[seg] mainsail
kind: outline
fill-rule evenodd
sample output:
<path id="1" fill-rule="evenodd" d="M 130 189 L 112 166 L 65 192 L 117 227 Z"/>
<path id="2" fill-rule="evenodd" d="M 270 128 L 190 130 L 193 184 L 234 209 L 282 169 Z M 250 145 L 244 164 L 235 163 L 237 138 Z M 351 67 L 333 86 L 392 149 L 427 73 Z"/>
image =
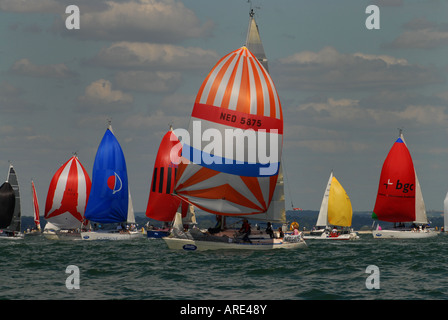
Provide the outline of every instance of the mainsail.
<path id="1" fill-rule="evenodd" d="M 264 67 L 269 72 L 268 66 L 268 62 L 263 46 L 259 32 L 258 26 L 256 22 L 254 16 L 254 12 L 252 8 L 250 12 L 250 17 L 248 30 L 246 40 L 246 47 L 254 54 Z"/>
<path id="2" fill-rule="evenodd" d="M 259 61 L 245 46 L 224 56 L 214 67 L 204 81 L 196 98 L 188 132 L 193 141 L 189 143 L 183 141 L 182 155 L 187 161 L 180 163 L 175 191 L 180 198 L 193 204 L 199 208 L 215 214 L 232 215 L 257 214 L 267 212 L 276 186 L 280 164 L 283 134 L 283 119 L 280 101 L 272 79 Z M 209 141 L 215 139 L 205 146 L 202 140 Z M 266 159 L 268 153 L 272 158 Z"/>
<path id="3" fill-rule="evenodd" d="M 11 223 L 13 217 L 15 204 L 15 196 L 13 188 L 9 182 L 4 182 L 0 187 L 0 228 L 7 228 Z"/>
<path id="4" fill-rule="evenodd" d="M 396 222 L 412 222 L 420 224 L 426 224 L 427 220 L 426 211 L 420 186 L 410 153 L 404 140 L 402 132 L 396 141 L 389 152 L 384 162 L 381 173 L 380 178 L 377 197 L 372 217 L 381 221 Z"/>
<path id="5" fill-rule="evenodd" d="M 172 195 L 174 189 L 176 172 L 178 167 L 179 159 L 181 152 L 181 144 L 171 128 L 164 136 L 161 141 L 155 162 L 149 197 L 146 212 L 146 216 L 149 218 L 165 222 L 169 222 L 173 221 L 176 212 L 181 202 L 179 198 Z"/>
<path id="6" fill-rule="evenodd" d="M 92 178 L 92 186 L 85 213 L 85 218 L 95 222 L 104 223 L 113 223 L 126 222 L 128 218 L 129 202 L 130 196 L 128 186 L 128 179 L 125 158 L 121 147 L 112 130 L 110 125 L 104 135 L 98 148 L 93 167 Z"/>
<path id="7" fill-rule="evenodd" d="M 50 223 L 48 228 L 65 229 L 76 229 L 81 227 L 81 222 L 83 221 L 84 213 L 88 199 L 91 187 L 91 181 L 87 172 L 76 156 L 72 156 L 69 160 L 64 163 L 56 172 L 51 180 L 46 200 L 45 211 L 45 219 Z M 37 197 L 35 201 L 37 202 Z"/>
<path id="8" fill-rule="evenodd" d="M 21 228 L 21 215 L 20 194 L 19 185 L 17 176 L 15 170 L 12 165 L 10 165 L 9 170 L 7 181 L 9 182 L 12 187 L 14 191 L 15 197 L 15 202 L 14 211 L 11 223 L 10 224 L 7 228 L 7 230 L 18 232 L 20 232 Z"/>
<path id="9" fill-rule="evenodd" d="M 40 212 L 37 194 L 34 183 L 33 179 L 31 182 L 32 195 L 32 199 L 33 211 L 34 222 L 36 226 L 37 230 L 41 230 L 40 221 Z"/>

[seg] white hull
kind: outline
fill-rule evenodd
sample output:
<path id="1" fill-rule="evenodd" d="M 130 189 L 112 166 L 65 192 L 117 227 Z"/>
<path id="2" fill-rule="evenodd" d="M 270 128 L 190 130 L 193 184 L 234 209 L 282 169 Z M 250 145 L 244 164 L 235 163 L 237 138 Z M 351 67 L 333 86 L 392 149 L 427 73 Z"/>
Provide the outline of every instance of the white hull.
<path id="1" fill-rule="evenodd" d="M 72 230 L 57 230 L 59 231 L 51 230 L 44 230 L 43 234 L 46 239 L 53 240 L 71 240 L 69 241 L 76 240 L 81 240 L 80 232 Z"/>
<path id="2" fill-rule="evenodd" d="M 307 246 L 304 240 L 300 238 L 297 239 L 291 238 L 297 241 L 290 242 L 279 239 L 264 240 L 256 241 L 252 241 L 252 243 L 242 242 L 224 242 L 214 241 L 194 240 L 171 237 L 164 237 L 163 239 L 170 249 L 179 250 L 196 251 L 217 250 L 221 250 L 225 249 L 230 250 L 260 250 L 285 249 L 306 248 Z"/>
<path id="3" fill-rule="evenodd" d="M 17 240 L 24 239 L 24 234 L 21 232 L 13 234 L 15 235 L 10 235 L 6 233 L 1 232 L 0 235 L 0 240 L 4 239 L 5 240 Z"/>
<path id="4" fill-rule="evenodd" d="M 81 232 L 81 239 L 84 240 L 131 240 L 136 239 L 144 237 L 143 236 L 142 232 L 138 231 L 124 232 L 122 233 L 114 231 L 88 231 L 86 232 Z"/>
<path id="5" fill-rule="evenodd" d="M 323 232 L 322 235 L 318 236 L 306 235 L 304 237 L 305 240 L 355 240 L 360 238 L 356 232 L 351 232 L 351 233 L 336 235 L 338 236 L 332 236 Z"/>
<path id="6" fill-rule="evenodd" d="M 372 231 L 373 238 L 378 239 L 417 239 L 434 237 L 438 235 L 439 233 L 433 230 L 426 229 L 422 230 L 376 230 Z"/>

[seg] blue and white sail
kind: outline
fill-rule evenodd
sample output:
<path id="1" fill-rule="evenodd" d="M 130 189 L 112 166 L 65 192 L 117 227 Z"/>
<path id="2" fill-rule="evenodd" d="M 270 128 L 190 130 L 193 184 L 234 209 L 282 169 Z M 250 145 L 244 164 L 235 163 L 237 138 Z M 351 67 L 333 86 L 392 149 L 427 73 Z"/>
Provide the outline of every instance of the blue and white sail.
<path id="1" fill-rule="evenodd" d="M 104 135 L 97 152 L 93 168 L 92 177 L 92 185 L 85 213 L 85 218 L 92 221 L 102 223 L 115 223 L 126 222 L 128 219 L 129 195 L 127 169 L 124 155 L 121 147 L 112 130 L 110 125 Z"/>

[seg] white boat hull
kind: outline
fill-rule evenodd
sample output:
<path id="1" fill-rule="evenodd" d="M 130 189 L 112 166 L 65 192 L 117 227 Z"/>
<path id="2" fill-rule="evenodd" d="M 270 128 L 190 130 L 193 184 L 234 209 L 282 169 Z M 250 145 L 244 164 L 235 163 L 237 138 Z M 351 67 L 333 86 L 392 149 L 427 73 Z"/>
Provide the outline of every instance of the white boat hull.
<path id="1" fill-rule="evenodd" d="M 225 249 L 230 250 L 261 250 L 286 249 L 307 248 L 306 242 L 302 239 L 296 239 L 290 242 L 282 239 L 278 239 L 254 241 L 252 243 L 244 242 L 228 242 L 212 241 L 196 240 L 184 239 L 173 237 L 164 237 L 163 239 L 170 249 L 178 250 L 195 251 L 217 250 L 221 250 Z"/>
<path id="2" fill-rule="evenodd" d="M 85 232 L 81 232 L 81 239 L 84 240 L 131 240 L 136 239 L 144 237 L 143 236 L 142 232 L 138 231 L 125 232 L 121 233 L 122 232 L 108 231 L 89 231 Z"/>
<path id="3" fill-rule="evenodd" d="M 53 240 L 67 240 L 71 241 L 75 240 L 79 240 L 81 239 L 80 232 L 73 230 L 44 230 L 43 234 L 46 239 Z"/>
<path id="4" fill-rule="evenodd" d="M 344 234 L 340 234 L 336 236 L 328 235 L 330 234 L 323 233 L 319 236 L 320 235 L 315 236 L 309 235 L 305 235 L 304 238 L 306 240 L 355 240 L 360 238 L 356 232 L 352 232 L 350 233 Z"/>
<path id="5" fill-rule="evenodd" d="M 12 235 L 8 233 L 2 231 L 4 230 L 0 230 L 1 231 L 0 234 L 0 241 L 1 239 L 6 240 L 17 240 L 24 239 L 24 234 L 21 232 L 16 233 L 13 235 Z"/>
<path id="6" fill-rule="evenodd" d="M 417 239 L 434 237 L 438 235 L 439 233 L 433 230 L 427 230 L 429 229 L 421 230 L 392 230 L 387 229 L 383 230 L 376 230 L 372 231 L 373 238 L 378 239 Z"/>

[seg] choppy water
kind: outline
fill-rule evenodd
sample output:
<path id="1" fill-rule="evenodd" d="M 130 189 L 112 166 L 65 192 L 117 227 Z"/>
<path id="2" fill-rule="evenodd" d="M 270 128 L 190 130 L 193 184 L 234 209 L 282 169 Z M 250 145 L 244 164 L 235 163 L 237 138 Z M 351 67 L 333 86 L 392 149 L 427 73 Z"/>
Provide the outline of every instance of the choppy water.
<path id="1" fill-rule="evenodd" d="M 361 240 L 348 242 L 315 241 L 307 240 L 308 248 L 295 250 L 276 250 L 265 252 L 224 251 L 218 252 L 189 252 L 169 250 L 163 241 L 144 239 L 133 241 L 51 241 L 41 237 L 30 237 L 17 241 L 0 241 L 0 299 L 73 299 L 192 300 L 284 300 L 337 299 L 341 300 L 390 299 L 421 299 L 428 300 L 448 298 L 448 235 L 440 235 L 436 238 L 419 240 L 384 240 L 372 239 L 371 235 L 361 235 Z M 65 272 L 68 265 L 78 265 L 80 273 L 80 288 L 69 290 L 66 286 L 66 279 L 71 275 Z M 380 289 L 366 289 L 366 280 L 369 276 L 365 270 L 370 264 L 379 267 Z"/>

